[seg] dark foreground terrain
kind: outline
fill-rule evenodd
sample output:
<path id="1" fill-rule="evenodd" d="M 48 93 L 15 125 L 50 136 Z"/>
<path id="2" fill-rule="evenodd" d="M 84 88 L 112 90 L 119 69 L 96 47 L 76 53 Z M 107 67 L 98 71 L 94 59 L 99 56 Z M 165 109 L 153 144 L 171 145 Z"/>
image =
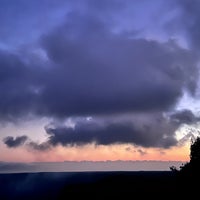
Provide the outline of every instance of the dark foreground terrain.
<path id="1" fill-rule="evenodd" d="M 39 199 L 71 199 L 76 197 L 90 199 L 100 199 L 108 197 L 116 197 L 134 199 L 141 197 L 163 199 L 168 199 L 176 197 L 182 198 L 187 196 L 191 198 L 191 190 L 194 194 L 195 190 L 189 181 L 178 178 L 174 172 L 170 171 L 142 171 L 140 172 L 68 172 L 58 173 L 60 172 L 52 173 L 27 173 L 5 174 L 0 174 L 0 199 Z"/>

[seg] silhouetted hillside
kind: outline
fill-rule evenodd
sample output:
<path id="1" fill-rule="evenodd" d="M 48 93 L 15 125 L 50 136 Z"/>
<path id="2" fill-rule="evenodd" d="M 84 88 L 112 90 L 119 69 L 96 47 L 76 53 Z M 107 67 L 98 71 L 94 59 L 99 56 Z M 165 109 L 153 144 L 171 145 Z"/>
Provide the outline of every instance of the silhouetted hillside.
<path id="1" fill-rule="evenodd" d="M 135 195 L 139 195 L 141 197 L 159 197 L 164 197 L 173 198 L 175 194 L 181 196 L 184 190 L 182 192 L 182 185 L 174 172 L 168 171 L 141 171 L 137 172 L 87 172 L 53 173 L 33 173 L 11 174 L 0 174 L 0 191 L 1 199 L 49 199 L 69 199 L 69 197 L 87 197 L 87 199 L 104 198 L 109 196 L 112 197 L 135 197 Z M 187 181 L 185 186 L 189 185 Z"/>

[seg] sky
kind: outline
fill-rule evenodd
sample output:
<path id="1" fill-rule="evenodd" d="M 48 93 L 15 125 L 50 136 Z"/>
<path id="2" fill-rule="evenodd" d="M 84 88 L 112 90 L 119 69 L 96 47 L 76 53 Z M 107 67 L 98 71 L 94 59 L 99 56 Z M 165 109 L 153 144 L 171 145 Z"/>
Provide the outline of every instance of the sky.
<path id="1" fill-rule="evenodd" d="M 199 74 L 200 44 L 199 40 L 200 30 L 200 1 L 196 0 L 104 0 L 15 0 L 0 0 L 0 136 L 0 161 L 7 162 L 52 162 L 75 161 L 155 160 L 160 161 L 187 161 L 189 157 L 191 140 L 198 136 L 200 124 L 200 89 Z"/>

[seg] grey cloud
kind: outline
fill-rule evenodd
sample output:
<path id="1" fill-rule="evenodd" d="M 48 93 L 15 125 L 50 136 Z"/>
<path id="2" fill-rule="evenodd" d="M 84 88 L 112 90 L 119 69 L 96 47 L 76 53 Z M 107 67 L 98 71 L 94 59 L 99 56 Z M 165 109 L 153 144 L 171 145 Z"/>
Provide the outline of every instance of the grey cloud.
<path id="1" fill-rule="evenodd" d="M 182 49 L 173 43 L 166 43 L 162 44 L 155 41 L 148 41 L 144 39 L 107 38 L 101 39 L 102 38 L 91 39 L 86 45 L 86 42 L 80 43 L 76 40 L 72 42 L 64 40 L 59 41 L 60 36 L 52 34 L 53 39 L 45 38 L 46 47 L 52 59 L 56 66 L 48 69 L 36 66 L 30 66 L 23 62 L 19 56 L 3 52 L 0 53 L 1 73 L 0 81 L 1 85 L 0 90 L 3 97 L 0 100 L 1 119 L 12 120 L 22 116 L 31 113 L 43 116 L 64 117 L 72 115 L 91 115 L 111 113 L 121 113 L 129 111 L 138 111 L 165 110 L 172 107 L 176 102 L 177 98 L 181 96 L 183 88 L 187 88 L 191 91 L 195 90 L 196 83 L 195 78 L 197 75 L 196 71 L 195 60 L 190 52 Z M 58 58 L 54 55 L 60 51 Z M 56 41 L 56 47 L 52 42 Z M 71 43 L 69 48 L 68 42 Z M 93 46 L 97 46 L 94 50 Z"/>
<path id="2" fill-rule="evenodd" d="M 176 122 L 180 124 L 186 123 L 184 124 L 190 124 L 198 122 L 200 119 L 199 117 L 195 116 L 191 110 L 183 109 L 185 110 L 181 110 L 177 111 L 170 116 L 171 120 Z"/>
<path id="3" fill-rule="evenodd" d="M 48 142 L 38 143 L 33 141 L 29 141 L 31 142 L 26 143 L 26 146 L 30 149 L 32 150 L 43 151 L 49 150 L 51 147 L 49 143 Z"/>
<path id="4" fill-rule="evenodd" d="M 24 135 L 22 136 L 18 136 L 15 138 L 11 136 L 5 137 L 3 140 L 6 145 L 11 148 L 15 148 L 20 146 L 22 145 L 27 141 L 28 137 Z"/>
<path id="5" fill-rule="evenodd" d="M 31 140 L 28 136 L 24 135 L 22 136 L 18 136 L 15 138 L 11 136 L 8 136 L 3 139 L 4 144 L 8 145 L 7 146 L 7 147 L 12 148 L 16 148 L 24 145 L 24 146 L 28 148 L 28 150 L 33 150 L 42 151 L 49 150 L 51 147 L 50 143 L 48 141 L 46 142 L 38 143 L 34 141 Z"/>
<path id="6" fill-rule="evenodd" d="M 145 147 L 155 147 L 168 148 L 175 145 L 187 140 L 191 137 L 191 133 L 186 134 L 187 136 L 179 141 L 175 137 L 175 132 L 182 124 L 186 124 L 190 125 L 199 121 L 199 117 L 195 116 L 190 110 L 180 110 L 173 113 L 168 116 L 164 115 L 160 112 L 144 113 L 133 114 L 128 116 L 122 117 L 121 114 L 118 118 L 116 115 L 112 117 L 103 117 L 91 118 L 90 120 L 83 118 L 75 119 L 73 120 L 75 125 L 74 127 L 62 125 L 55 124 L 51 124 L 45 127 L 46 132 L 49 136 L 48 140 L 44 144 L 44 146 L 49 147 L 59 145 L 67 146 L 70 145 L 83 145 L 91 143 L 95 143 L 97 145 L 124 144 L 131 144 L 140 146 Z M 34 148 L 37 150 L 44 150 L 41 148 Z"/>
<path id="7" fill-rule="evenodd" d="M 133 114 L 128 116 L 122 117 L 121 115 L 117 116 L 109 117 L 81 118 L 76 118 L 72 119 L 74 126 L 55 123 L 51 123 L 45 127 L 46 133 L 48 134 L 48 138 L 45 142 L 39 143 L 27 139 L 22 143 L 17 146 L 23 145 L 26 140 L 26 146 L 31 149 L 39 151 L 43 151 L 48 150 L 54 146 L 60 145 L 65 146 L 69 146 L 84 145 L 92 143 L 96 145 L 124 144 L 129 144 L 136 145 L 144 147 L 151 147 L 168 148 L 177 144 L 181 144 L 182 143 L 190 138 L 191 133 L 186 134 L 186 137 L 178 141 L 175 136 L 175 131 L 183 124 L 190 124 L 198 122 L 199 118 L 194 115 L 190 110 L 184 110 L 175 112 L 167 117 L 160 112 Z M 16 141 L 11 137 L 7 137 L 11 142 Z M 13 145 L 8 145 L 5 140 L 4 141 L 10 148 Z"/>
<path id="8" fill-rule="evenodd" d="M 194 53 L 181 48 L 173 41 L 162 43 L 152 40 L 128 38 L 123 35 L 113 33 L 104 21 L 93 13 L 85 14 L 80 14 L 76 12 L 72 12 L 68 17 L 66 23 L 51 33 L 44 36 L 41 40 L 42 46 L 47 53 L 48 57 L 56 67 L 52 70 L 53 77 L 50 73 L 46 80 L 46 86 L 43 92 L 44 108 L 47 106 L 46 111 L 56 113 L 61 116 L 70 115 L 81 115 L 96 114 L 132 111 L 165 110 L 172 107 L 173 105 L 182 94 L 183 89 L 188 89 L 193 95 L 195 92 L 197 75 L 197 59 Z M 47 80 L 49 76 L 52 80 Z M 81 98 L 81 105 L 79 100 Z"/>
<path id="9" fill-rule="evenodd" d="M 61 116 L 72 115 L 86 115 L 132 111 L 165 110 L 173 106 L 182 94 L 183 89 L 188 89 L 191 93 L 195 93 L 197 72 L 196 63 L 196 59 L 191 52 L 181 48 L 171 41 L 167 43 L 161 43 L 144 39 L 130 39 L 109 34 L 104 31 L 103 36 L 98 36 L 99 32 L 96 26 L 97 30 L 87 30 L 83 37 L 78 35 L 77 38 L 71 39 L 61 36 L 68 30 L 58 31 L 42 39 L 44 47 L 47 51 L 49 58 L 59 67 L 54 69 L 53 68 L 54 80 L 47 80 L 47 85 L 43 92 L 44 108 L 48 105 L 47 112 L 54 112 Z"/>
<path id="10" fill-rule="evenodd" d="M 42 86 L 41 78 L 43 73 L 42 69 L 38 70 L 36 66 L 30 66 L 24 62 L 20 56 L 16 54 L 5 51 L 0 51 L 0 91 L 1 95 L 0 104 L 0 116 L 1 120 L 5 120 L 14 121 L 21 117 L 26 115 L 33 110 L 38 108 L 38 104 L 37 99 L 39 94 L 39 90 Z"/>
<path id="11" fill-rule="evenodd" d="M 178 126 L 178 125 L 173 123 L 169 123 L 168 119 L 161 114 L 163 113 L 154 113 L 148 114 L 138 114 L 127 117 L 122 118 L 121 116 L 117 117 L 102 117 L 92 118 L 89 120 L 86 118 L 73 119 L 75 126 L 73 127 L 67 125 L 54 123 L 49 124 L 45 128 L 46 132 L 48 135 L 48 139 L 42 143 L 38 143 L 30 140 L 25 143 L 26 147 L 33 150 L 42 151 L 48 150 L 53 147 L 58 145 L 67 146 L 85 145 L 93 143 L 96 145 L 126 144 L 130 144 L 145 147 L 155 147 L 168 148 L 176 144 L 177 142 L 174 136 L 174 133 Z"/>
<path id="12" fill-rule="evenodd" d="M 163 43 L 153 40 L 130 38 L 122 34 L 114 33 L 108 23 L 104 20 L 92 9 L 87 8 L 88 12 L 79 12 L 74 8 L 66 17 L 65 23 L 59 26 L 52 31 L 46 33 L 40 40 L 40 47 L 47 55 L 47 61 L 38 61 L 39 63 L 29 62 L 32 58 L 31 55 L 27 56 L 24 63 L 24 57 L 20 53 L 13 54 L 2 51 L 0 53 L 0 63 L 2 72 L 0 78 L 1 85 L 0 90 L 3 97 L 0 100 L 0 115 L 1 119 L 9 120 L 16 119 L 31 113 L 36 115 L 63 118 L 71 116 L 78 116 L 119 113 L 132 112 L 141 112 L 164 111 L 171 109 L 176 102 L 181 96 L 184 89 L 189 90 L 193 95 L 196 89 L 197 71 L 197 59 L 193 52 L 179 47 L 174 41 L 170 41 Z"/>
<path id="13" fill-rule="evenodd" d="M 84 1 L 89 4 L 78 7 L 70 1 L 70 10 L 60 24 L 52 29 L 45 32 L 37 43 L 46 57 L 39 60 L 31 54 L 23 54 L 15 49 L 12 53 L 0 50 L 0 91 L 1 95 L 0 102 L 0 120 L 16 120 L 31 114 L 38 116 L 64 119 L 68 117 L 87 116 L 104 117 L 108 119 L 112 114 L 119 115 L 131 113 L 135 116 L 130 120 L 109 120 L 103 123 L 99 120 L 88 122 L 76 122 L 75 129 L 64 126 L 46 127 L 49 138 L 45 143 L 38 144 L 33 141 L 25 142 L 30 147 L 37 150 L 45 150 L 55 145 L 84 145 L 92 142 L 105 145 L 120 143 L 129 143 L 147 147 L 160 147 L 167 148 L 178 143 L 174 137 L 174 132 L 182 122 L 191 123 L 196 119 L 189 111 L 174 114 L 169 121 L 161 113 L 171 111 L 186 89 L 194 96 L 197 86 L 198 72 L 196 52 L 181 47 L 174 41 L 161 42 L 140 37 L 135 35 L 129 36 L 113 29 L 119 23 L 117 16 L 118 8 L 122 7 L 122 1 L 118 1 L 114 8 L 110 5 L 98 1 L 98 6 L 92 1 Z M 19 140 L 12 138 L 6 138 L 13 145 Z M 133 23 L 132 31 L 136 30 Z M 179 123 L 173 123 L 173 119 Z"/>
<path id="14" fill-rule="evenodd" d="M 47 133 L 49 136 L 48 143 L 54 146 L 59 144 L 64 146 L 71 145 L 83 145 L 91 143 L 95 143 L 97 145 L 124 144 L 123 143 L 139 145 L 145 147 L 160 147 L 167 148 L 176 144 L 176 140 L 173 135 L 176 128 L 172 125 L 168 123 L 167 119 L 160 114 L 153 114 L 145 118 L 143 118 L 140 116 L 135 117 L 133 121 L 129 119 L 130 120 L 123 120 L 109 119 L 107 120 L 95 119 L 88 121 L 81 121 L 77 122 L 74 128 L 63 126 L 52 125 L 45 128 Z"/>

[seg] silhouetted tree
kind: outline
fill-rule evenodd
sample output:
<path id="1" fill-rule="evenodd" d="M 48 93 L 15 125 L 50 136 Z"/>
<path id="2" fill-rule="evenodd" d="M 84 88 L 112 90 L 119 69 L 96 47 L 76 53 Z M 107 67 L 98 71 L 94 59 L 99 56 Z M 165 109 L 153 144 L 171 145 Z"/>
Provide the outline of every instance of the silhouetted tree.
<path id="1" fill-rule="evenodd" d="M 196 140 L 192 141 L 192 143 L 190 147 L 190 162 L 198 164 L 200 163 L 200 137 L 197 137 Z"/>
<path id="2" fill-rule="evenodd" d="M 179 194 L 179 196 L 185 198 L 185 197 L 189 197 L 191 199 L 197 195 L 194 191 L 198 191 L 199 190 L 200 170 L 200 137 L 197 137 L 191 141 L 190 150 L 190 161 L 186 163 L 181 165 L 179 171 L 176 167 L 172 166 L 170 168 L 171 171 L 175 173 L 176 177 L 175 175 L 175 186 L 177 194 Z"/>
<path id="3" fill-rule="evenodd" d="M 191 141 L 190 150 L 190 161 L 181 166 L 180 167 L 180 171 L 179 169 L 180 174 L 185 176 L 193 178 L 195 177 L 199 177 L 200 175 L 200 137 L 197 137 L 197 138 Z M 170 168 L 171 170 L 174 168 Z"/>

